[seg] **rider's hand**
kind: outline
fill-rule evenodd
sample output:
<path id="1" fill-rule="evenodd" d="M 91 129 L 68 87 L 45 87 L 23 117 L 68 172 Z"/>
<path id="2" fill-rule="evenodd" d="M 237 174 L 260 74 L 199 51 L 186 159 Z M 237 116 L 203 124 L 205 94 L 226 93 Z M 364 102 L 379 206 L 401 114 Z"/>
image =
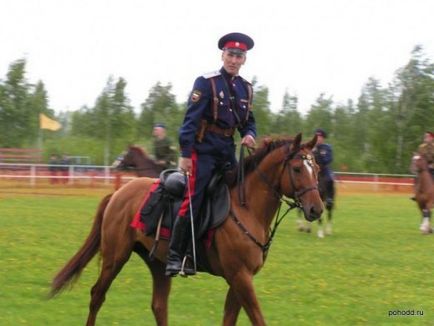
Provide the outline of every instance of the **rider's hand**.
<path id="1" fill-rule="evenodd" d="M 254 149 L 256 145 L 256 143 L 254 137 L 250 135 L 247 135 L 243 137 L 241 141 L 241 145 L 244 145 L 248 147 L 249 148 Z"/>
<path id="2" fill-rule="evenodd" d="M 182 171 L 187 172 L 190 174 L 192 173 L 192 160 L 193 159 L 189 158 L 182 157 L 180 158 L 179 167 Z"/>

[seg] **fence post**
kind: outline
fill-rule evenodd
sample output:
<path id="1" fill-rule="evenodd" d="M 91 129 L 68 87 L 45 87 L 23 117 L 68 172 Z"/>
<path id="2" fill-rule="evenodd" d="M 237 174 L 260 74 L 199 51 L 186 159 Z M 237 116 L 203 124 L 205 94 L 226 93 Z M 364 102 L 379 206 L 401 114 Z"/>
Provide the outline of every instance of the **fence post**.
<path id="1" fill-rule="evenodd" d="M 374 191 L 377 192 L 379 188 L 379 183 L 378 185 L 379 178 L 377 174 L 374 174 Z"/>
<path id="2" fill-rule="evenodd" d="M 30 168 L 30 184 L 33 188 L 35 186 L 36 182 L 36 167 L 35 165 L 31 165 Z"/>
<path id="3" fill-rule="evenodd" d="M 122 183 L 122 174 L 119 172 L 115 172 L 115 178 L 114 187 L 115 191 L 119 189 L 121 187 Z"/>
<path id="4" fill-rule="evenodd" d="M 105 174 L 104 172 L 105 176 L 104 181 L 105 185 L 109 184 L 110 178 L 110 168 L 109 166 L 105 166 L 104 170 Z"/>
<path id="5" fill-rule="evenodd" d="M 68 179 L 66 180 L 68 180 L 67 184 L 73 185 L 74 183 L 74 167 L 75 166 L 71 165 L 69 167 L 68 176 L 67 174 Z"/>

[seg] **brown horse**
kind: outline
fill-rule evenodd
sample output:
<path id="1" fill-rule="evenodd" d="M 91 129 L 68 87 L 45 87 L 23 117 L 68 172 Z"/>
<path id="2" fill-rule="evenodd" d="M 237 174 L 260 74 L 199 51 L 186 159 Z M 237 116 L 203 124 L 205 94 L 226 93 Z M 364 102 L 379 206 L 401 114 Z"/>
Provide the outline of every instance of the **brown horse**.
<path id="1" fill-rule="evenodd" d="M 213 274 L 224 277 L 229 285 L 225 304 L 223 325 L 235 325 L 241 306 L 245 310 L 252 324 L 257 325 L 266 325 L 252 283 L 253 277 L 264 264 L 271 234 L 270 227 L 283 195 L 292 198 L 303 207 L 305 218 L 311 221 L 319 218 L 323 210 L 323 204 L 317 188 L 317 179 L 318 167 L 315 162 L 311 150 L 316 142 L 316 135 L 309 143 L 301 144 L 301 134 L 293 139 L 280 139 L 267 142 L 253 154 L 246 158 L 243 165 L 245 173 L 244 183 L 246 205 L 239 204 L 237 184 L 230 185 L 231 205 L 229 216 L 222 225 L 215 230 L 213 240 L 205 252 Z M 51 296 L 55 295 L 76 280 L 85 266 L 100 249 L 102 260 L 102 266 L 99 278 L 91 291 L 91 299 L 87 325 L 94 325 L 97 314 L 105 299 L 105 295 L 111 284 L 129 258 L 133 251 L 140 255 L 150 269 L 153 280 L 152 310 L 158 325 L 168 325 L 168 298 L 172 278 L 165 276 L 165 264 L 168 246 L 166 241 L 161 242 L 154 254 L 156 259 L 150 260 L 148 254 L 154 240 L 137 229 L 133 229 L 130 225 L 143 200 L 143 195 L 147 194 L 155 179 L 137 178 L 122 187 L 109 198 L 105 198 L 100 205 L 90 234 L 82 247 L 53 279 L 51 287 Z"/>
<path id="2" fill-rule="evenodd" d="M 139 177 L 147 177 L 154 178 L 158 177 L 164 168 L 162 165 L 157 164 L 154 160 L 150 158 L 142 148 L 135 146 L 129 145 L 128 150 L 120 155 L 113 164 L 112 167 L 118 169 L 130 169 L 134 170 Z"/>
<path id="3" fill-rule="evenodd" d="M 427 160 L 421 155 L 417 154 L 413 156 L 411 169 L 417 174 L 416 178 L 415 191 L 415 199 L 418 206 L 422 213 L 422 222 L 420 227 L 420 231 L 424 234 L 428 234 L 432 233 L 431 220 L 431 212 L 434 200 L 434 185 L 433 178 L 429 169 Z"/>

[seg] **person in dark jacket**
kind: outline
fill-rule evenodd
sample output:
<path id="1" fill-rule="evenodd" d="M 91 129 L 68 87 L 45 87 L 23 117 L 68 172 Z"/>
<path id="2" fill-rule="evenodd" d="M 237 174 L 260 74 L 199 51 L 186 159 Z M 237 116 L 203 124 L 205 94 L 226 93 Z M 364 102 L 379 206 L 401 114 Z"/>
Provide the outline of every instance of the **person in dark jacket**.
<path id="1" fill-rule="evenodd" d="M 324 179 L 326 195 L 325 201 L 327 207 L 331 209 L 333 205 L 333 200 L 335 192 L 334 185 L 334 176 L 333 172 L 331 168 L 331 164 L 333 160 L 333 154 L 332 145 L 325 143 L 325 139 L 327 136 L 326 132 L 322 129 L 318 128 L 315 132 L 317 136 L 317 141 L 316 145 L 313 150 L 316 162 L 320 166 L 319 179 L 323 178 Z"/>
<path id="2" fill-rule="evenodd" d="M 179 143 L 181 151 L 179 166 L 188 176 L 189 187 L 186 187 L 184 198 L 175 221 L 169 246 L 169 253 L 166 268 L 166 275 L 175 276 L 180 272 L 182 263 L 190 237 L 190 214 L 196 217 L 201 205 L 205 188 L 216 171 L 232 167 L 236 164 L 234 134 L 237 129 L 241 137 L 241 144 L 252 148 L 255 146 L 256 126 L 252 108 L 253 89 L 251 84 L 239 75 L 240 68 L 246 61 L 246 53 L 254 46 L 254 41 L 247 35 L 240 33 L 229 33 L 218 40 L 218 48 L 222 50 L 221 58 L 223 62 L 223 66 L 220 70 L 205 74 L 196 78 L 188 101 L 188 105 L 184 120 L 179 132 Z"/>

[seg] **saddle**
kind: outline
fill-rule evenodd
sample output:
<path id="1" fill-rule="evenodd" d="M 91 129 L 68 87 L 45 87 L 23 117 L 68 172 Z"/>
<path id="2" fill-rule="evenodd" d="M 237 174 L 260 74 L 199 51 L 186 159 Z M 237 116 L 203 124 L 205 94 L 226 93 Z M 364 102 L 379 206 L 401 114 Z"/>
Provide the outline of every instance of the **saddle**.
<path id="1" fill-rule="evenodd" d="M 170 169 L 162 172 L 159 179 L 156 183 L 142 206 L 140 210 L 140 221 L 144 227 L 144 233 L 148 236 L 154 236 L 157 242 L 159 238 L 170 239 L 171 230 L 181 204 L 183 200 L 186 186 L 186 176 L 177 170 Z M 211 243 L 213 233 L 212 231 L 222 224 L 229 214 L 230 202 L 230 195 L 228 187 L 225 182 L 223 172 L 217 172 L 212 178 L 206 189 L 206 192 L 199 213 L 195 214 L 194 221 L 196 247 L 200 253 L 200 247 L 208 247 Z M 200 259 L 198 256 L 198 267 L 200 267 Z"/>

